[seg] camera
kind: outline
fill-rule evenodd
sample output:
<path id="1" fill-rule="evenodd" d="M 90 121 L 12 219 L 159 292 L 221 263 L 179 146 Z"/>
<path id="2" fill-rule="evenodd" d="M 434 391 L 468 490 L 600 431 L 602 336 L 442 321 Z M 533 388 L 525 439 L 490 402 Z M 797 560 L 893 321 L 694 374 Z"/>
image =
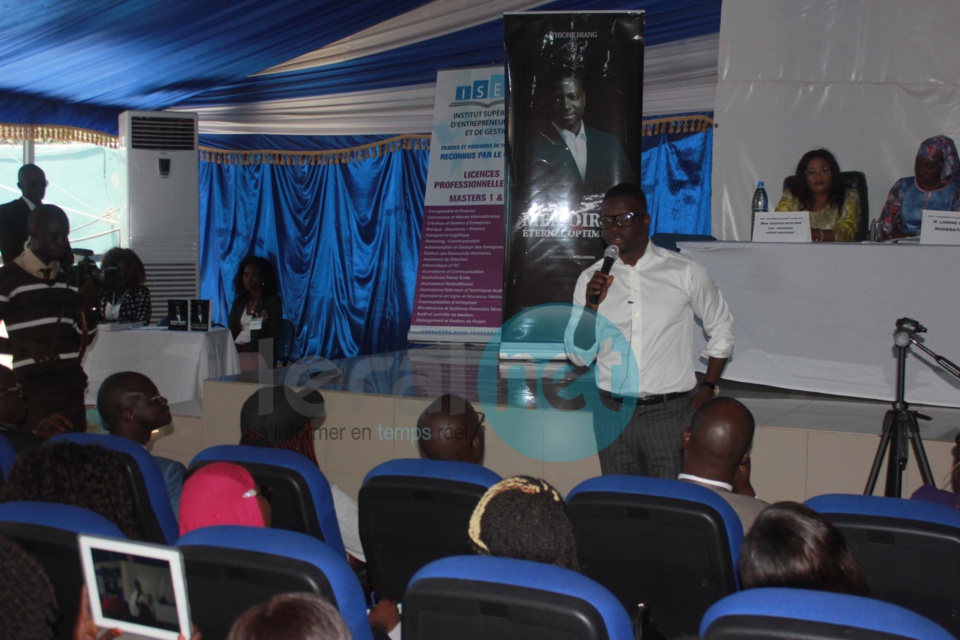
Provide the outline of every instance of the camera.
<path id="1" fill-rule="evenodd" d="M 74 259 L 79 256 L 79 260 L 65 267 L 68 285 L 72 287 L 80 288 L 88 278 L 99 287 L 102 281 L 102 272 L 93 258 L 94 253 L 91 249 L 70 249 L 70 253 L 64 259 Z"/>

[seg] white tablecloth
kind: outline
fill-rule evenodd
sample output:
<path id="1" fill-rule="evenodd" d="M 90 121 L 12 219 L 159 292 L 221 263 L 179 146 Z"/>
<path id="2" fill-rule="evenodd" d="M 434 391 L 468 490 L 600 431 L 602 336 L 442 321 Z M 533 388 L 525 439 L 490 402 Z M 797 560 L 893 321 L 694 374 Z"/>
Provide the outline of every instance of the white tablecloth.
<path id="1" fill-rule="evenodd" d="M 125 331 L 99 331 L 83 362 L 83 367 L 88 377 L 86 404 L 95 404 L 98 391 L 104 379 L 114 373 L 122 371 L 135 371 L 150 377 L 170 403 L 185 402 L 202 398 L 202 380 L 240 373 L 239 359 L 228 329 L 218 328 L 208 332 L 170 331 L 163 327 L 147 327 Z"/>
<path id="2" fill-rule="evenodd" d="M 868 244 L 763 244 L 714 242 L 710 243 L 679 243 L 683 254 L 706 266 L 734 314 L 735 348 L 724 378 L 791 389 L 893 401 L 896 391 L 896 358 L 893 340 L 897 318 L 910 317 L 923 323 L 930 331 L 921 336 L 926 347 L 954 362 L 960 362 L 960 279 L 954 271 L 960 264 L 960 247 Z M 960 407 L 960 381 L 942 369 L 914 346 L 910 348 L 906 362 L 906 401 L 914 403 Z M 698 336 L 700 349 L 705 342 Z"/>

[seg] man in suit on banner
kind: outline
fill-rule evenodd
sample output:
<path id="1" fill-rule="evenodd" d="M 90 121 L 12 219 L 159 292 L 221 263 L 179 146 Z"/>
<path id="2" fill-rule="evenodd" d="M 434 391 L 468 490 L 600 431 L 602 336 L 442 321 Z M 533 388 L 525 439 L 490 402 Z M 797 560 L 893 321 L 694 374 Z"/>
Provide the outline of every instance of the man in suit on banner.
<path id="1" fill-rule="evenodd" d="M 37 166 L 33 164 L 26 164 L 21 167 L 18 173 L 18 186 L 23 196 L 0 207 L 0 256 L 5 264 L 9 264 L 24 251 L 24 245 L 28 237 L 27 219 L 31 211 L 42 204 L 47 184 L 44 172 Z"/>
<path id="2" fill-rule="evenodd" d="M 574 193 L 580 196 L 603 193 L 616 184 L 634 181 L 629 160 L 621 142 L 616 136 L 586 125 L 583 121 L 587 98 L 582 79 L 573 73 L 562 73 L 557 79 L 549 96 L 548 108 L 549 122 L 538 128 L 533 144 L 533 165 L 531 184 L 535 189 L 560 194 Z"/>

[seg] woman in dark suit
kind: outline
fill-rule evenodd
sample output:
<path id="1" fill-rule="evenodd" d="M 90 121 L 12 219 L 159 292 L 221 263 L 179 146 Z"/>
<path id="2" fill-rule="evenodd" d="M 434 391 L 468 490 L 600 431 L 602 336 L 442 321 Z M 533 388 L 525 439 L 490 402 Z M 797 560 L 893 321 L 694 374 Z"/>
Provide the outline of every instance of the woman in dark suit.
<path id="1" fill-rule="evenodd" d="M 264 258 L 257 256 L 248 256 L 241 261 L 233 281 L 233 285 L 236 296 L 229 314 L 229 326 L 241 359 L 241 366 L 244 371 L 256 370 L 262 366 L 273 366 L 275 341 L 279 338 L 282 318 L 282 302 L 277 292 L 276 275 L 272 264 Z M 260 343 L 266 340 L 273 340 L 268 357 L 260 356 Z"/>

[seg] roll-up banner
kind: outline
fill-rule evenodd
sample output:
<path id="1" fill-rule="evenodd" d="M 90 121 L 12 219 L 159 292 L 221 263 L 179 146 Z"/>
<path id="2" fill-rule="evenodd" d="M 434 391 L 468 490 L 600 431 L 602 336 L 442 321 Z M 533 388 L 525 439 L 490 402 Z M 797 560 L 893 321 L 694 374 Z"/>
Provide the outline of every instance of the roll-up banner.
<path id="1" fill-rule="evenodd" d="M 504 207 L 505 84 L 503 67 L 497 67 L 438 71 L 431 146 L 426 189 L 422 239 L 412 322 L 408 337 L 411 342 L 486 342 L 499 328 L 502 309 L 502 287 Z"/>
<path id="2" fill-rule="evenodd" d="M 600 258 L 604 249 L 599 221 L 603 193 L 620 182 L 639 182 L 644 30 L 644 11 L 619 12 L 535 12 L 504 15 L 507 86 L 507 214 L 504 286 L 504 323 L 525 310 L 549 303 L 570 303 L 575 283 L 581 272 Z M 534 323 L 520 322 L 518 335 L 501 335 L 502 342 L 552 343 L 562 341 L 555 323 L 545 323 L 541 332 Z"/>

